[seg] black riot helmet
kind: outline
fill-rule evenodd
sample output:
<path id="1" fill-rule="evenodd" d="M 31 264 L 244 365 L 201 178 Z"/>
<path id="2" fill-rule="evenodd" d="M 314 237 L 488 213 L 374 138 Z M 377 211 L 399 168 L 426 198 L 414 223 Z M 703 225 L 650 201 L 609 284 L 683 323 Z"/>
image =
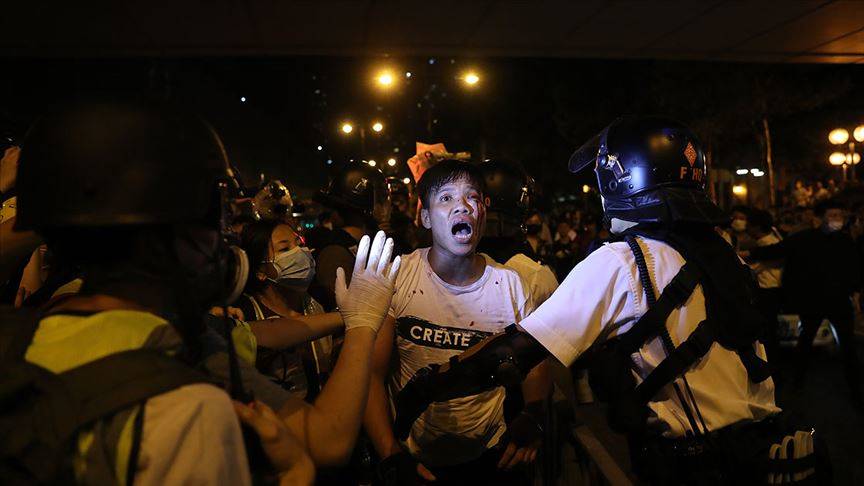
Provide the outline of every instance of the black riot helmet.
<path id="1" fill-rule="evenodd" d="M 326 205 L 341 209 L 356 211 L 371 217 L 376 207 L 389 202 L 389 193 L 385 176 L 380 170 L 363 162 L 348 162 L 335 170 L 329 178 L 327 186 L 320 191 L 319 200 Z"/>
<path id="2" fill-rule="evenodd" d="M 209 125 L 194 115 L 156 104 L 98 101 L 64 106 L 40 118 L 29 131 L 24 141 L 17 181 L 19 192 L 16 228 L 40 230 L 47 228 L 92 227 L 177 223 L 209 220 L 214 222 L 221 216 L 219 207 L 214 204 L 218 181 L 230 181 L 231 175 L 226 154 L 219 138 Z"/>
<path id="3" fill-rule="evenodd" d="M 479 165 L 486 187 L 485 194 L 489 199 L 488 211 L 500 213 L 505 216 L 521 221 L 526 216 L 533 203 L 535 182 L 519 163 L 504 159 L 487 159 Z"/>
<path id="4" fill-rule="evenodd" d="M 410 197 L 411 193 L 411 189 L 409 185 L 410 181 L 406 184 L 405 179 L 393 176 L 391 176 L 386 178 L 386 182 L 388 189 L 389 193 L 392 197 L 398 195 L 406 197 Z"/>
<path id="5" fill-rule="evenodd" d="M 571 172 L 577 172 L 593 164 L 597 175 L 599 189 L 607 218 L 617 218 L 631 222 L 672 224 L 676 222 L 718 224 L 726 219 L 722 211 L 705 195 L 706 171 L 706 158 L 700 143 L 692 131 L 676 120 L 657 116 L 629 116 L 617 119 L 575 152 L 568 161 Z"/>
<path id="6" fill-rule="evenodd" d="M 165 104 L 139 101 L 91 100 L 62 106 L 40 117 L 24 138 L 17 181 L 18 203 L 16 229 L 36 230 L 68 260 L 92 269 L 84 279 L 86 287 L 112 281 L 112 270 L 126 276 L 135 271 L 140 278 L 165 279 L 197 307 L 233 301 L 240 293 L 249 266 L 244 252 L 231 244 L 231 201 L 235 185 L 222 142 L 212 128 L 198 116 Z"/>

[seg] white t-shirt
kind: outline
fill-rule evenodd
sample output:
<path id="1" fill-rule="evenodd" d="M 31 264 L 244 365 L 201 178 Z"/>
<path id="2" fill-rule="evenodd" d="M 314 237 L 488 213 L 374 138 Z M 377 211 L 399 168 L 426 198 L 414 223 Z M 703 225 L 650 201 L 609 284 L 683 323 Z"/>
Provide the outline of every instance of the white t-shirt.
<path id="1" fill-rule="evenodd" d="M 476 282 L 466 286 L 454 286 L 443 281 L 434 272 L 427 261 L 428 248 L 423 248 L 403 257 L 390 314 L 396 320 L 396 361 L 391 373 L 389 387 L 392 398 L 417 371 L 431 364 L 443 363 L 489 335 L 502 331 L 508 325 L 519 322 L 532 309 L 517 272 L 497 263 L 485 256 L 487 263 L 484 273 Z M 428 466 L 441 466 L 463 463 L 478 458 L 486 449 L 495 446 L 506 429 L 503 417 L 504 388 L 499 387 L 480 394 L 431 405 L 415 423 L 405 444 L 410 452 Z"/>
<path id="2" fill-rule="evenodd" d="M 760 261 L 752 264 L 751 267 L 756 276 L 760 288 L 780 288 L 782 279 L 782 262 L 774 261 Z M 773 232 L 756 240 L 756 246 L 759 247 L 772 245 L 780 242 L 781 238 Z"/>
<path id="3" fill-rule="evenodd" d="M 606 339 L 627 331 L 648 310 L 632 251 L 624 241 L 605 245 L 591 254 L 573 269 L 554 294 L 520 325 L 559 360 L 568 366 L 596 341 Z M 745 419 L 760 419 L 779 411 L 774 402 L 774 384 L 770 378 L 758 384 L 750 382 L 746 371 L 736 354 L 715 343 L 703 359 L 686 375 L 708 428 L 712 431 Z M 666 243 L 638 237 L 638 241 L 644 253 L 652 281 L 658 294 L 673 278 L 684 263 L 682 256 Z M 706 316 L 702 287 L 698 285 L 683 307 L 673 310 L 666 323 L 675 346 L 680 345 Z M 686 415 L 668 385 L 648 404 L 653 412 L 671 428 L 668 436 L 679 437 L 690 428 Z M 638 379 L 643 379 L 666 355 L 659 338 L 655 338 L 640 349 L 633 357 Z M 757 343 L 757 354 L 764 359 L 764 347 Z"/>
<path id="4" fill-rule="evenodd" d="M 523 287 L 527 290 L 531 304 L 531 308 L 535 308 L 541 304 L 551 296 L 558 286 L 558 282 L 556 276 L 549 267 L 538 262 L 521 253 L 519 253 L 510 258 L 504 265 L 516 271 L 522 279 Z"/>

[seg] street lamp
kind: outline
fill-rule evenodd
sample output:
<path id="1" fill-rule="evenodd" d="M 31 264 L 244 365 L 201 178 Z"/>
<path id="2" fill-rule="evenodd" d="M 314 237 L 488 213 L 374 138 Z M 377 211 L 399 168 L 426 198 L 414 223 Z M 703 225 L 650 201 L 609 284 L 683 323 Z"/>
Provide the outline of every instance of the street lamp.
<path id="1" fill-rule="evenodd" d="M 843 144 L 847 142 L 849 138 L 849 134 L 848 131 L 842 128 L 838 128 L 831 131 L 828 137 L 830 142 L 835 145 Z"/>
<path id="2" fill-rule="evenodd" d="M 389 70 L 382 70 L 375 75 L 375 81 L 378 86 L 383 89 L 388 89 L 392 87 L 396 82 L 396 78 L 393 73 Z"/>
<path id="3" fill-rule="evenodd" d="M 839 152 L 833 152 L 829 157 L 829 164 L 836 166 L 843 166 L 846 162 L 846 154 Z"/>
<path id="4" fill-rule="evenodd" d="M 364 125 L 360 123 L 359 127 L 359 131 L 361 146 L 361 156 L 365 155 L 366 131 Z M 341 126 L 341 131 L 346 135 L 352 134 L 354 130 L 354 125 L 350 122 L 345 121 Z M 383 131 L 384 127 L 383 123 L 379 121 L 375 121 L 369 126 L 377 135 Z"/>
<path id="5" fill-rule="evenodd" d="M 389 158 L 387 162 L 388 166 L 393 167 L 395 167 L 397 163 L 396 159 L 394 158 Z"/>
<path id="6" fill-rule="evenodd" d="M 852 180 L 856 179 L 855 170 L 855 166 L 860 160 L 860 155 L 856 151 L 856 142 L 860 143 L 864 142 L 864 125 L 859 125 L 852 130 L 852 140 L 850 140 L 850 134 L 848 130 L 843 128 L 836 128 L 830 131 L 828 137 L 830 143 L 837 146 L 847 144 L 846 148 L 846 152 L 835 152 L 830 155 L 829 159 L 829 163 L 836 166 L 842 166 L 843 170 L 843 181 L 846 182 L 847 178 L 847 168 L 852 166 Z"/>
<path id="7" fill-rule="evenodd" d="M 479 83 L 480 79 L 479 75 L 473 71 L 469 71 L 464 73 L 462 77 L 463 82 L 470 87 L 473 87 Z"/>

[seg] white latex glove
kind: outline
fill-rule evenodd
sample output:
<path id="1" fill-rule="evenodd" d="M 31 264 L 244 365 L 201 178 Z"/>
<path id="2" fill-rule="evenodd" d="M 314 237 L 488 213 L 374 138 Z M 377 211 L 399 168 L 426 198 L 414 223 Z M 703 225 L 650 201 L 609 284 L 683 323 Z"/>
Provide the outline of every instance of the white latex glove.
<path id="1" fill-rule="evenodd" d="M 394 285 L 401 261 L 399 256 L 389 265 L 393 250 L 393 241 L 385 236 L 384 231 L 379 231 L 370 246 L 370 238 L 365 234 L 359 242 L 350 288 L 346 286 L 345 273 L 341 267 L 337 269 L 335 291 L 336 301 L 347 331 L 359 327 L 368 327 L 377 332 L 389 310 L 394 291 Z"/>

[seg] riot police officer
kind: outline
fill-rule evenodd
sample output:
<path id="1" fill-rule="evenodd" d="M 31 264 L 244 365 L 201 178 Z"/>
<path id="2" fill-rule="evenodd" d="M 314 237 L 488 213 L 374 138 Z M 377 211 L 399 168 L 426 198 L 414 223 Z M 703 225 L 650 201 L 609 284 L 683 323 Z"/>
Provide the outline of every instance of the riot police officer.
<path id="1" fill-rule="evenodd" d="M 268 429 L 263 451 L 286 482 L 310 482 L 316 465 L 332 465 L 344 462 L 354 443 L 365 403 L 372 347 L 391 300 L 399 258 L 388 267 L 392 244 L 379 232 L 371 246 L 369 236 L 360 239 L 351 292 L 346 288 L 344 272 L 337 272 L 336 294 L 346 331 L 341 360 L 315 405 L 292 399 L 257 373 L 244 373 L 230 343 L 206 328 L 202 317 L 212 304 L 228 305 L 246 281 L 245 253 L 232 245 L 230 187 L 233 181 L 224 149 L 214 130 L 196 115 L 159 103 L 100 100 L 62 106 L 42 117 L 28 133 L 18 178 L 20 201 L 17 228 L 37 231 L 61 260 L 82 270 L 83 282 L 80 291 L 54 303 L 46 315 L 7 313 L 0 307 L 0 360 L 3 364 L 0 433 L 4 438 L 0 476 L 12 483 L 157 484 L 195 479 L 206 483 L 250 484 L 249 464 L 243 438 L 235 413 L 257 430 Z M 243 380 L 261 401 L 251 407 L 231 401 L 218 382 L 223 382 L 235 399 L 250 402 Z M 228 347 L 228 365 L 221 357 L 220 346 Z M 279 416 L 266 403 L 268 394 Z"/>
<path id="2" fill-rule="evenodd" d="M 386 179 L 380 170 L 363 162 L 351 161 L 337 168 L 330 176 L 327 184 L 319 193 L 317 199 L 332 211 L 333 228 L 328 231 L 322 228 L 316 228 L 318 234 L 310 231 L 310 247 L 314 250 L 317 267 L 315 279 L 309 288 L 309 293 L 329 312 L 335 308 L 334 284 L 336 268 L 352 268 L 358 242 L 362 235 L 375 230 L 389 221 L 391 211 Z"/>
<path id="3" fill-rule="evenodd" d="M 398 395 L 396 431 L 401 434 L 428 402 L 459 396 L 515 380 L 550 353 L 567 366 L 590 349 L 594 353 L 592 376 L 600 395 L 609 401 L 609 424 L 629 437 L 634 469 L 643 480 L 659 484 L 699 483 L 738 479 L 749 482 L 764 478 L 768 459 L 791 429 L 780 421 L 762 344 L 756 342 L 763 320 L 752 300 L 752 276 L 727 243 L 714 230 L 726 217 L 704 192 L 706 176 L 705 154 L 693 133 L 679 122 L 661 117 L 623 117 L 613 122 L 573 154 L 568 165 L 573 172 L 594 165 L 605 213 L 613 231 L 624 240 L 601 247 L 574 268 L 555 293 L 528 318 L 447 363 L 418 374 Z M 796 451 L 813 450 L 809 434 L 794 434 Z"/>
<path id="4" fill-rule="evenodd" d="M 540 263 L 525 236 L 524 221 L 533 205 L 535 194 L 535 182 L 517 162 L 500 159 L 488 159 L 478 165 L 484 178 L 488 200 L 486 224 L 483 237 L 477 251 L 487 254 L 496 261 L 517 271 L 530 293 L 535 306 L 546 300 L 558 286 L 554 273 L 546 266 Z"/>

